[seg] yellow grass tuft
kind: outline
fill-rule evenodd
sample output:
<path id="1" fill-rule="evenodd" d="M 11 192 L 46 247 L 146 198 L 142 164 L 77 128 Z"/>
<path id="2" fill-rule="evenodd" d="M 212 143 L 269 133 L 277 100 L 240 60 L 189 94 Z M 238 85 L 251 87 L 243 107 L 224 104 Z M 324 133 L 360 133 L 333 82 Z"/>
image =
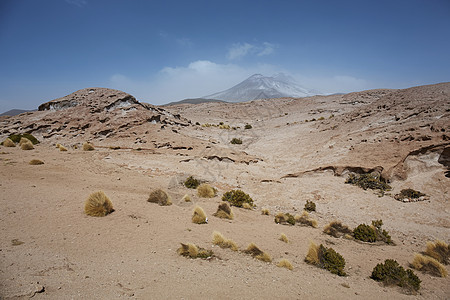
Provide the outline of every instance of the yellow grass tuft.
<path id="1" fill-rule="evenodd" d="M 270 213 L 268 209 L 263 208 L 261 211 L 261 214 L 264 215 L 270 215 Z"/>
<path id="2" fill-rule="evenodd" d="M 284 259 L 282 259 L 277 265 L 278 267 L 282 267 L 286 268 L 290 270 L 293 270 L 293 266 L 292 265 L 289 261 L 290 260 Z"/>
<path id="3" fill-rule="evenodd" d="M 324 233 L 332 236 L 338 238 L 342 236 L 348 235 L 352 234 L 352 230 L 347 226 L 338 221 L 332 221 L 327 225 L 325 226 L 323 231 Z"/>
<path id="4" fill-rule="evenodd" d="M 56 145 L 57 146 L 55 147 L 59 149 L 61 145 L 62 144 L 57 143 Z"/>
<path id="5" fill-rule="evenodd" d="M 434 276 L 441 277 L 446 277 L 448 274 L 446 268 L 437 260 L 431 257 L 422 255 L 423 254 L 415 254 L 414 258 L 411 264 L 411 266 L 415 269 L 423 272 L 428 273 Z"/>
<path id="6" fill-rule="evenodd" d="M 32 165 L 40 165 L 44 164 L 44 162 L 40 160 L 36 159 L 34 159 L 30 161 L 29 164 Z"/>
<path id="7" fill-rule="evenodd" d="M 431 242 L 427 242 L 426 249 L 424 253 L 425 254 L 435 259 L 441 263 L 448 265 L 450 262 L 450 246 L 446 243 L 440 240 L 436 240 L 435 243 Z"/>
<path id="8" fill-rule="evenodd" d="M 212 239 L 214 245 L 217 245 L 222 248 L 229 248 L 234 251 L 236 251 L 238 250 L 238 246 L 237 245 L 234 241 L 230 239 L 226 239 L 220 232 L 215 231 L 214 230 Z"/>
<path id="9" fill-rule="evenodd" d="M 250 209 L 251 210 L 253 208 L 249 203 L 245 202 L 242 204 L 242 208 L 246 209 Z"/>
<path id="10" fill-rule="evenodd" d="M 181 243 L 181 246 L 177 251 L 178 254 L 184 256 L 188 256 L 192 258 L 197 258 L 199 251 L 198 247 L 195 245 L 190 243 L 186 244 Z"/>
<path id="11" fill-rule="evenodd" d="M 202 208 L 198 206 L 196 206 L 193 211 L 192 220 L 193 223 L 199 224 L 203 224 L 207 223 L 207 218 L 206 214 Z"/>
<path id="12" fill-rule="evenodd" d="M 182 199 L 182 201 L 187 202 L 191 202 L 192 200 L 190 196 L 191 195 L 185 194 Z"/>
<path id="13" fill-rule="evenodd" d="M 6 138 L 4 142 L 3 141 L 3 146 L 8 147 L 15 147 L 16 145 L 10 138 Z"/>
<path id="14" fill-rule="evenodd" d="M 303 211 L 302 215 L 296 215 L 295 218 L 296 223 L 302 224 L 308 226 L 310 226 L 314 228 L 317 228 L 318 225 L 317 220 L 316 220 L 311 217 L 310 216 L 308 212 L 304 211 Z"/>
<path id="15" fill-rule="evenodd" d="M 151 192 L 147 201 L 153 203 L 157 203 L 161 206 L 168 206 L 172 204 L 171 199 L 171 197 L 164 191 L 160 189 L 158 189 Z"/>
<path id="16" fill-rule="evenodd" d="M 31 143 L 32 145 L 32 143 L 29 139 L 25 137 L 21 137 L 19 142 L 19 146 L 21 146 L 26 143 Z"/>
<path id="17" fill-rule="evenodd" d="M 27 142 L 22 143 L 20 147 L 21 147 L 22 150 L 30 150 L 34 149 L 34 148 L 33 144 L 29 141 Z"/>
<path id="18" fill-rule="evenodd" d="M 87 215 L 91 216 L 102 217 L 114 211 L 113 206 L 110 200 L 105 194 L 103 191 L 99 191 L 91 194 L 86 201 L 84 210 Z"/>
<path id="19" fill-rule="evenodd" d="M 283 233 L 281 233 L 279 240 L 280 240 L 286 243 L 289 243 L 289 240 L 287 236 Z"/>
<path id="20" fill-rule="evenodd" d="M 233 220 L 234 217 L 230 207 L 227 202 L 224 202 L 220 204 L 219 205 L 216 213 L 212 214 L 217 217 L 226 219 Z"/>
<path id="21" fill-rule="evenodd" d="M 305 258 L 305 262 L 310 263 L 308 264 L 318 265 L 319 263 L 319 246 L 313 242 L 311 240 L 310 245 L 308 251 L 308 252 Z"/>
<path id="22" fill-rule="evenodd" d="M 216 196 L 216 190 L 208 184 L 204 183 L 199 186 L 198 185 L 197 192 L 199 197 L 206 198 L 212 198 Z"/>
<path id="23" fill-rule="evenodd" d="M 94 146 L 91 144 L 86 142 L 86 143 L 83 144 L 83 150 L 86 151 L 91 151 L 95 150 Z"/>
<path id="24" fill-rule="evenodd" d="M 272 260 L 272 258 L 266 253 L 261 250 L 253 243 L 251 243 L 251 245 L 250 243 L 245 251 L 244 249 L 244 252 L 251 255 L 255 258 L 262 261 L 267 262 L 271 262 Z"/>
<path id="25" fill-rule="evenodd" d="M 68 151 L 67 148 L 62 145 L 60 145 L 59 148 L 60 151 L 63 152 Z"/>

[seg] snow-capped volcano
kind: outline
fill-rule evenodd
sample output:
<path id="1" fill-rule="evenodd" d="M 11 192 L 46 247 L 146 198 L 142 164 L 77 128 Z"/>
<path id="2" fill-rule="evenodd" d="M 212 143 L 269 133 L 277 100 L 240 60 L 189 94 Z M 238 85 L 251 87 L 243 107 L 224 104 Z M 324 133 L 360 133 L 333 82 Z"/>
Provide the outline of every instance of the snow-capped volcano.
<path id="1" fill-rule="evenodd" d="M 255 74 L 242 82 L 227 90 L 202 97 L 202 98 L 222 100 L 232 102 L 240 102 L 249 101 L 257 99 L 280 98 L 283 97 L 306 97 L 321 94 L 319 92 L 305 88 L 296 83 L 294 79 L 282 73 L 278 73 L 270 77 L 264 76 L 260 74 Z"/>

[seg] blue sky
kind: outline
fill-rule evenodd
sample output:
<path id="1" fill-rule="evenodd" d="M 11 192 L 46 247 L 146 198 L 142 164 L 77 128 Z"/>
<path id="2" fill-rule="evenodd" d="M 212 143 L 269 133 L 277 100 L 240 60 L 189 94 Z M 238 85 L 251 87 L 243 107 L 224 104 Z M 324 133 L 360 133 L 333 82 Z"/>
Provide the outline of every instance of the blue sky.
<path id="1" fill-rule="evenodd" d="M 279 72 L 289 73 L 303 86 L 326 92 L 347 92 L 375 88 L 399 88 L 450 81 L 450 0 L 394 0 L 264 1 L 226 0 L 191 1 L 96 0 L 1 0 L 0 5 L 0 112 L 14 108 L 33 109 L 42 103 L 88 87 L 106 87 L 124 90 L 142 101 L 154 104 L 161 104 L 186 98 L 203 96 L 229 88 L 255 73 L 270 75 Z"/>

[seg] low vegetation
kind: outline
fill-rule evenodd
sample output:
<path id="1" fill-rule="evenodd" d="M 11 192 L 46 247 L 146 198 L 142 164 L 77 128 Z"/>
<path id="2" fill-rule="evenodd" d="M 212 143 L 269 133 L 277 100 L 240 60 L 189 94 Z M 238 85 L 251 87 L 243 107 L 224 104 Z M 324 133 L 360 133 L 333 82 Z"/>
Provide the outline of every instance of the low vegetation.
<path id="1" fill-rule="evenodd" d="M 91 151 L 95 150 L 94 146 L 91 144 L 86 142 L 86 143 L 83 144 L 83 151 Z"/>
<path id="2" fill-rule="evenodd" d="M 417 270 L 422 272 L 431 274 L 432 276 L 441 277 L 446 277 L 448 274 L 446 269 L 440 262 L 433 258 L 425 255 L 419 254 L 415 254 L 414 258 L 411 264 L 411 267 Z"/>
<path id="3" fill-rule="evenodd" d="M 200 184 L 200 181 L 196 179 L 192 176 L 190 176 L 185 180 L 184 185 L 186 187 L 192 189 L 197 189 Z"/>
<path id="4" fill-rule="evenodd" d="M 316 211 L 316 205 L 313 201 L 307 200 L 305 206 L 304 205 L 304 210 L 308 212 Z"/>
<path id="5" fill-rule="evenodd" d="M 62 145 L 59 145 L 59 150 L 62 152 L 68 151 L 68 149 Z"/>
<path id="6" fill-rule="evenodd" d="M 34 159 L 30 161 L 29 164 L 32 165 L 40 165 L 44 164 L 44 162 L 38 159 Z"/>
<path id="7" fill-rule="evenodd" d="M 3 140 L 3 146 L 8 147 L 15 147 L 16 145 L 10 138 L 6 138 L 4 142 Z"/>
<path id="8" fill-rule="evenodd" d="M 248 124 L 247 123 L 244 127 L 244 129 L 252 129 L 252 125 Z"/>
<path id="9" fill-rule="evenodd" d="M 191 202 L 192 200 L 190 195 L 186 194 L 185 194 L 182 199 L 182 201 L 187 202 Z"/>
<path id="10" fill-rule="evenodd" d="M 253 257 L 259 260 L 266 262 L 271 262 L 272 260 L 272 259 L 269 254 L 266 253 L 261 250 L 253 243 L 249 244 L 246 250 L 243 251 L 248 254 L 249 254 Z"/>
<path id="11" fill-rule="evenodd" d="M 153 203 L 157 203 L 161 206 L 168 206 L 172 204 L 171 198 L 169 194 L 168 196 L 168 193 L 161 189 L 158 189 L 151 192 L 147 200 L 149 202 Z"/>
<path id="12" fill-rule="evenodd" d="M 19 142 L 19 146 L 21 146 L 26 143 L 31 143 L 32 145 L 32 142 L 28 139 L 24 137 L 21 137 Z"/>
<path id="13" fill-rule="evenodd" d="M 105 216 L 113 212 L 114 211 L 113 206 L 111 201 L 106 195 L 103 191 L 98 191 L 91 194 L 90 195 L 85 202 L 85 205 L 84 210 L 86 214 L 90 216 L 101 217 Z"/>
<path id="14" fill-rule="evenodd" d="M 327 248 L 322 245 L 318 246 L 315 243 L 311 242 L 308 252 L 305 258 L 306 262 L 327 270 L 334 274 L 341 276 L 346 276 L 346 273 L 344 272 L 345 264 L 345 259 L 341 255 L 331 248 Z"/>
<path id="15" fill-rule="evenodd" d="M 20 146 L 22 150 L 33 150 L 34 148 L 33 143 L 32 145 L 31 141 L 27 140 L 28 141 L 24 141 Z"/>
<path id="16" fill-rule="evenodd" d="M 232 190 L 227 192 L 223 195 L 222 200 L 228 202 L 233 206 L 239 207 L 243 207 L 246 202 L 252 209 L 253 205 L 253 199 L 247 194 L 241 190 Z"/>
<path id="17" fill-rule="evenodd" d="M 374 172 L 373 173 L 359 174 L 350 174 L 348 178 L 345 183 L 355 185 L 365 190 L 370 189 L 374 190 L 378 190 L 383 196 L 385 191 L 389 191 L 391 190 L 391 186 L 384 181 L 378 173 Z"/>
<path id="18" fill-rule="evenodd" d="M 350 235 L 354 232 L 347 226 L 342 224 L 341 222 L 337 221 L 333 221 L 331 222 L 325 226 L 323 232 L 336 238 L 338 238 L 346 235 Z"/>
<path id="19" fill-rule="evenodd" d="M 242 144 L 242 140 L 238 138 L 234 138 L 229 142 L 232 144 Z"/>
<path id="20" fill-rule="evenodd" d="M 296 221 L 294 217 L 294 216 L 290 215 L 292 214 L 280 212 L 275 215 L 274 220 L 275 223 L 280 224 L 287 225 L 285 224 L 295 225 Z"/>
<path id="21" fill-rule="evenodd" d="M 210 258 L 214 256 L 214 254 L 211 250 L 207 250 L 190 243 L 185 244 L 181 243 L 181 247 L 176 250 L 179 255 L 195 259 L 197 258 L 206 259 Z"/>
<path id="22" fill-rule="evenodd" d="M 238 250 L 238 246 L 237 245 L 234 241 L 230 239 L 226 239 L 220 232 L 214 231 L 213 234 L 212 240 L 214 245 L 217 245 L 222 248 L 228 248 L 234 251 L 236 251 Z"/>
<path id="23" fill-rule="evenodd" d="M 402 189 L 399 194 L 398 193 L 395 197 L 395 199 L 399 200 L 408 199 L 418 199 L 421 197 L 426 196 L 425 194 L 410 188 L 406 189 Z"/>
<path id="24" fill-rule="evenodd" d="M 317 228 L 318 224 L 317 220 L 311 217 L 307 211 L 303 211 L 302 215 L 296 215 L 294 218 L 296 223 L 298 223 L 302 225 L 309 226 L 314 227 L 312 228 Z"/>
<path id="25" fill-rule="evenodd" d="M 386 230 L 382 229 L 382 224 L 383 226 L 382 220 L 373 220 L 371 226 L 365 224 L 361 224 L 356 227 L 353 231 L 353 235 L 355 239 L 366 242 L 373 243 L 377 241 L 381 241 L 389 244 L 393 244 L 391 237 Z"/>
<path id="26" fill-rule="evenodd" d="M 383 282 L 386 285 L 397 285 L 403 288 L 405 291 L 414 293 L 418 291 L 420 287 L 421 280 L 415 275 L 413 271 L 409 269 L 405 270 L 402 266 L 399 265 L 397 261 L 391 259 L 387 259 L 384 263 L 377 264 L 372 271 L 371 278 L 377 281 Z"/>
<path id="27" fill-rule="evenodd" d="M 447 266 L 450 262 L 450 245 L 440 240 L 436 240 L 433 244 L 433 242 L 427 242 L 426 249 L 424 252 L 424 254 L 431 257 L 435 259 L 439 262 Z"/>
<path id="28" fill-rule="evenodd" d="M 193 211 L 192 220 L 193 223 L 200 224 L 205 224 L 208 222 L 206 214 L 203 209 L 199 206 L 196 206 Z"/>
<path id="29" fill-rule="evenodd" d="M 233 220 L 234 217 L 230 207 L 227 202 L 222 202 L 224 203 L 219 204 L 217 211 L 213 215 L 220 218 L 226 219 Z"/>
<path id="30" fill-rule="evenodd" d="M 25 134 L 12 134 L 8 137 L 16 144 L 19 143 L 22 138 L 26 138 L 28 140 L 34 145 L 38 144 L 39 142 L 34 136 L 28 133 L 23 133 Z"/>
<path id="31" fill-rule="evenodd" d="M 216 196 L 217 192 L 217 190 L 208 184 L 207 183 L 203 183 L 198 186 L 197 189 L 198 196 L 204 198 L 212 198 Z"/>
<path id="32" fill-rule="evenodd" d="M 285 259 L 281 259 L 277 265 L 278 267 L 282 267 L 287 269 L 289 270 L 293 270 L 293 267 L 289 260 Z"/>
<path id="33" fill-rule="evenodd" d="M 270 215 L 270 211 L 268 209 L 264 208 L 261 210 L 261 214 L 264 215 Z"/>
<path id="34" fill-rule="evenodd" d="M 281 233 L 280 238 L 279 236 L 279 240 L 280 240 L 286 243 L 289 243 L 289 240 L 287 236 L 285 235 L 287 234 Z"/>

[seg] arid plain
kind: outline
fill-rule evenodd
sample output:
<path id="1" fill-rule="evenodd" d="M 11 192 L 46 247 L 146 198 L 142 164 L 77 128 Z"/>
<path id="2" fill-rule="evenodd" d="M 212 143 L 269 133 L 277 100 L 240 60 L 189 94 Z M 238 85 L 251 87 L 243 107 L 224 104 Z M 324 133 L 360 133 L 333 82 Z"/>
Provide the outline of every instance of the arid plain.
<path id="1" fill-rule="evenodd" d="M 242 103 L 214 103 L 186 104 L 158 107 L 139 102 L 124 92 L 100 88 L 85 89 L 42 105 L 38 111 L 0 119 L 0 137 L 2 141 L 11 134 L 29 132 L 41 142 L 31 150 L 0 146 L 0 242 L 0 298 L 73 299 L 116 299 L 121 298 L 154 299 L 444 299 L 450 298 L 450 282 L 448 277 L 437 277 L 415 270 L 422 283 L 418 294 L 408 295 L 398 286 L 386 286 L 370 278 L 373 267 L 387 259 L 394 259 L 407 269 L 415 254 L 424 251 L 427 241 L 450 241 L 450 109 L 450 82 L 401 90 L 375 90 L 339 95 L 259 100 Z M 368 243 L 326 235 L 322 230 L 329 222 L 338 220 L 352 228 L 381 218 L 395 245 Z M 304 261 L 311 241 L 334 249 L 344 257 L 347 276 L 338 276 Z M 232 208 L 234 220 L 213 217 L 225 191 L 240 189 L 249 194 L 255 203 L 254 209 Z M 351 172 L 356 173 L 376 172 L 393 187 L 382 197 L 372 190 L 344 183 Z M 318 223 L 317 227 L 275 224 L 274 217 L 277 213 L 301 214 L 307 199 L 315 202 L 317 211 L 309 213 Z M 111 200 L 115 211 L 104 217 L 91 217 L 84 214 L 84 203 L 91 193 L 102 189 Z M 215 253 L 210 259 L 191 259 L 176 254 L 181 243 L 193 243 Z M 217 197 L 201 198 L 194 189 L 188 189 L 182 184 L 190 175 L 217 188 Z M 401 202 L 392 197 L 407 187 L 427 194 L 425 201 Z M 163 189 L 171 196 L 173 205 L 164 207 L 146 200 L 154 189 Z M 237 242 L 240 250 L 223 249 L 211 243 L 214 230 Z M 272 262 L 262 262 L 243 252 L 251 242 L 272 256 Z M 208 224 L 193 224 L 191 218 L 195 205 L 202 207 L 208 216 Z M 277 267 L 281 258 L 292 262 L 293 270 Z M 82 151 L 84 142 L 94 144 L 95 151 Z M 282 232 L 289 238 L 289 244 L 278 240 Z M 43 165 L 29 165 L 32 159 L 43 160 Z M 191 203 L 181 200 L 186 193 L 192 197 Z M 241 138 L 242 144 L 230 144 L 233 138 Z M 60 151 L 56 144 L 62 144 L 68 151 Z M 269 210 L 269 215 L 261 215 L 262 208 Z"/>

